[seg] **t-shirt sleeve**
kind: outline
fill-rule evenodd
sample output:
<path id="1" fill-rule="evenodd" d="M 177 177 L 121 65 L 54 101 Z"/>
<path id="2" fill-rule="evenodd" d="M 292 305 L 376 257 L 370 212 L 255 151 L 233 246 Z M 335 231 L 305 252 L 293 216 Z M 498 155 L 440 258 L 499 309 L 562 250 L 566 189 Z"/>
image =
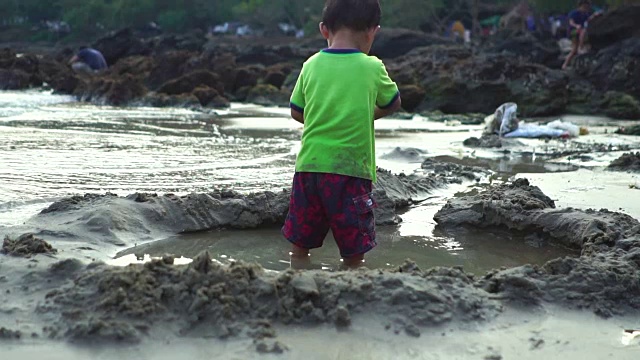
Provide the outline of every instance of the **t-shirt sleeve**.
<path id="1" fill-rule="evenodd" d="M 400 94 L 396 83 L 392 81 L 388 74 L 387 70 L 382 62 L 380 62 L 380 72 L 378 84 L 378 92 L 376 102 L 377 106 L 382 109 L 388 108 L 392 106 L 400 96 Z"/>
<path id="2" fill-rule="evenodd" d="M 290 105 L 291 109 L 295 110 L 301 113 L 304 113 L 304 109 L 306 104 L 304 93 L 304 85 L 303 87 L 304 79 L 304 67 L 299 76 L 295 86 L 292 93 L 290 101 Z"/>

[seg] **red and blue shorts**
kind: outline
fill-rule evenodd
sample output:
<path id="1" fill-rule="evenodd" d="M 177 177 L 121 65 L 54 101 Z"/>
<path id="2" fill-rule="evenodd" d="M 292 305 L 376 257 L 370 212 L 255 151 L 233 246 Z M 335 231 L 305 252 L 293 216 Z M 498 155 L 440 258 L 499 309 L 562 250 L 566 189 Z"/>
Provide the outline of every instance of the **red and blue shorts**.
<path id="1" fill-rule="evenodd" d="M 292 243 L 301 248 L 312 249 L 321 247 L 327 234 L 331 230 L 339 248 L 342 257 L 347 258 L 363 254 L 367 252 L 376 246 L 375 235 L 375 221 L 373 209 L 377 206 L 372 196 L 372 184 L 371 180 L 342 175 L 322 173 L 297 172 L 294 176 L 289 212 L 282 230 L 284 237 Z"/>

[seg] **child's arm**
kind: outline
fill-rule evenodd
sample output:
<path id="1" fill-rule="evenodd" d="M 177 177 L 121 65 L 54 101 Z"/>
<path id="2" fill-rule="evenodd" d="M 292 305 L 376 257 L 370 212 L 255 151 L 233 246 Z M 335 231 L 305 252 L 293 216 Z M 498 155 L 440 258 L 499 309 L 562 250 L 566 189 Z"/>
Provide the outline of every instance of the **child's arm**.
<path id="1" fill-rule="evenodd" d="M 392 105 L 383 109 L 377 106 L 376 107 L 374 113 L 374 120 L 377 120 L 381 118 L 385 117 L 394 113 L 401 108 L 401 99 L 398 95 L 398 97 Z"/>
<path id="2" fill-rule="evenodd" d="M 293 119 L 302 124 L 304 124 L 304 114 L 292 108 L 291 111 L 291 115 Z"/>
<path id="3" fill-rule="evenodd" d="M 570 19 L 569 22 L 570 26 L 576 28 L 576 29 L 580 29 L 581 27 L 582 26 L 578 24 L 572 19 Z"/>

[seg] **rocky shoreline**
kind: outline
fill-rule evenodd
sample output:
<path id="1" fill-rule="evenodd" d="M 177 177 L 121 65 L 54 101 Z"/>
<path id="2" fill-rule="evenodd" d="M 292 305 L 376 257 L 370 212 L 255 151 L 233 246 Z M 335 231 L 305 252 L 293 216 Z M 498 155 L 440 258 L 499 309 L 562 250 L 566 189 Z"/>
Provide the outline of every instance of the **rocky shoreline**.
<path id="1" fill-rule="evenodd" d="M 509 101 L 517 102 L 522 116 L 550 116 L 564 114 L 601 114 L 622 119 L 640 119 L 640 89 L 635 81 L 640 75 L 640 38 L 629 22 L 640 9 L 639 5 L 630 5 L 608 13 L 589 27 L 593 51 L 577 58 L 573 69 L 567 72 L 558 70 L 562 56 L 558 44 L 552 39 L 540 38 L 528 33 L 502 33 L 474 47 L 466 47 L 432 35 L 401 29 L 383 29 L 371 52 L 384 60 L 392 76 L 400 85 L 405 110 L 409 112 L 490 113 L 502 103 Z M 144 38 L 129 28 L 97 40 L 92 46 L 102 51 L 111 67 L 105 74 L 92 78 L 82 78 L 75 75 L 65 63 L 73 54 L 69 48 L 52 55 L 18 54 L 7 48 L 0 53 L 0 89 L 18 90 L 46 85 L 59 93 L 72 94 L 84 101 L 120 106 L 144 105 L 157 106 L 225 107 L 232 101 L 287 106 L 289 95 L 303 61 L 325 45 L 321 39 L 285 42 L 269 39 L 207 38 L 199 32 L 182 35 L 166 35 Z M 612 28 L 610 23 L 620 23 Z"/>

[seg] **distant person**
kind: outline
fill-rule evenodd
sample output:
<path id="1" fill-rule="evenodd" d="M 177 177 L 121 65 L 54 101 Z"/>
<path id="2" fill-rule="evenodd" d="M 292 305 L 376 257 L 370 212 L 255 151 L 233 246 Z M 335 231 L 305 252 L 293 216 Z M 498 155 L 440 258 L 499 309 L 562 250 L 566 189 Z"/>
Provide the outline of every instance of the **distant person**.
<path id="1" fill-rule="evenodd" d="M 292 266 L 297 267 L 309 261 L 309 250 L 321 247 L 330 228 L 341 253 L 344 267 L 356 267 L 362 264 L 365 254 L 376 246 L 374 210 L 376 203 L 372 195 L 372 183 L 376 181 L 376 169 L 374 120 L 391 114 L 401 107 L 400 93 L 396 84 L 391 80 L 383 63 L 378 58 L 368 55 L 380 24 L 381 12 L 379 0 L 326 0 L 319 31 L 328 42 L 328 47 L 314 55 L 305 62 L 291 96 L 291 117 L 304 125 L 300 150 L 297 158 L 288 215 L 281 232 L 292 245 L 291 258 Z"/>
<path id="2" fill-rule="evenodd" d="M 461 41 L 464 39 L 465 27 L 463 23 L 461 21 L 457 20 L 457 21 L 453 22 L 450 28 L 451 34 L 453 36 L 456 41 Z"/>
<path id="3" fill-rule="evenodd" d="M 75 72 L 81 74 L 86 74 L 93 75 L 105 70 L 108 68 L 106 61 L 103 55 L 97 50 L 90 48 L 84 47 L 74 56 L 72 58 L 69 62 Z"/>
<path id="4" fill-rule="evenodd" d="M 578 7 L 569 14 L 569 19 L 570 35 L 572 42 L 572 48 L 565 61 L 562 67 L 563 69 L 567 68 L 572 60 L 584 46 L 585 38 L 586 40 L 588 22 L 602 13 L 592 11 L 592 4 L 590 0 L 580 0 L 578 3 Z"/>

